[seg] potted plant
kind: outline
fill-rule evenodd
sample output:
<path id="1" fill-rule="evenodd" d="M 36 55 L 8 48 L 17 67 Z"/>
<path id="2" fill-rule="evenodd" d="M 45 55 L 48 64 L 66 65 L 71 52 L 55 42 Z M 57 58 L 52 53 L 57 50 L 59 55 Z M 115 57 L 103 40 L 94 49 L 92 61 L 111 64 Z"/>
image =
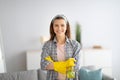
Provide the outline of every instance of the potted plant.
<path id="1" fill-rule="evenodd" d="M 81 45 L 81 27 L 79 23 L 76 23 L 76 32 L 75 30 L 76 34 L 76 39 Z"/>

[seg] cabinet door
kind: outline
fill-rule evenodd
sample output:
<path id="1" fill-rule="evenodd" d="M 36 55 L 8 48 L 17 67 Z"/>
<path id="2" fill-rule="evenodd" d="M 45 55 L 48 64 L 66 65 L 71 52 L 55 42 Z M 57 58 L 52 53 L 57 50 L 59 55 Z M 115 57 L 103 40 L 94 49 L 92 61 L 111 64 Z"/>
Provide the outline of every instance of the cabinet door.
<path id="1" fill-rule="evenodd" d="M 41 51 L 27 51 L 26 56 L 26 58 L 27 70 L 38 69 L 40 68 L 41 55 Z"/>
<path id="2" fill-rule="evenodd" d="M 101 50 L 103 49 L 98 50 L 93 49 L 89 50 L 84 50 L 84 53 L 83 51 L 84 57 L 83 55 L 84 59 L 83 62 L 84 60 L 84 65 L 86 66 L 90 65 L 94 65 L 100 67 L 111 67 L 112 65 L 112 52 L 109 50 L 103 50 L 105 49 Z"/>

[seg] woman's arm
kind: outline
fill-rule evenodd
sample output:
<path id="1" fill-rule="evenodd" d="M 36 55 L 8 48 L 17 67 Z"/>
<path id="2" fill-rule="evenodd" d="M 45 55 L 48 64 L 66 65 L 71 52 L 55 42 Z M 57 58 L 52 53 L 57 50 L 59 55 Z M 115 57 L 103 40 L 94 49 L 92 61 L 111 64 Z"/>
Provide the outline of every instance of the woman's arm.
<path id="1" fill-rule="evenodd" d="M 78 71 L 79 70 L 80 62 L 80 50 L 81 48 L 80 43 L 77 42 L 73 45 L 75 45 L 74 48 L 74 52 L 72 57 L 75 58 L 76 62 L 75 61 L 76 66 L 75 67 L 75 71 Z"/>
<path id="2" fill-rule="evenodd" d="M 51 63 L 46 66 L 46 70 L 53 70 L 54 68 L 53 63 Z"/>
<path id="3" fill-rule="evenodd" d="M 50 51 L 49 48 L 49 42 L 47 42 L 43 45 L 42 49 L 41 58 L 41 63 L 40 61 L 42 71 L 43 70 L 47 70 L 45 69 L 49 70 L 52 70 L 53 68 L 53 67 L 52 63 L 44 59 L 48 56 L 49 56 Z"/>

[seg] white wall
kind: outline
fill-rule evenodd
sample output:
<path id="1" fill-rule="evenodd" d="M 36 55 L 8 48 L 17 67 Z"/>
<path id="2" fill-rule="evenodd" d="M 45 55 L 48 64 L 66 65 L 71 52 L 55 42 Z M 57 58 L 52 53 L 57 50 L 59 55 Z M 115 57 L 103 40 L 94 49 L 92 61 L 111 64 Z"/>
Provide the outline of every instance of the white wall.
<path id="1" fill-rule="evenodd" d="M 6 60 L 7 70 L 8 72 L 15 71 L 25 70 L 26 63 L 25 62 L 25 52 L 28 50 L 39 50 L 40 48 L 40 44 L 39 39 L 41 35 L 49 36 L 49 25 L 52 18 L 57 14 L 63 14 L 67 16 L 71 24 L 72 34 L 74 39 L 75 27 L 75 23 L 78 22 L 81 24 L 82 28 L 82 39 L 83 47 L 90 47 L 94 45 L 95 44 L 100 44 L 104 47 L 113 49 L 113 72 L 115 77 L 117 77 L 117 80 L 119 80 L 120 78 L 118 75 L 120 75 L 119 67 L 120 65 L 118 62 L 119 56 L 120 56 L 119 51 L 119 43 L 120 38 L 119 37 L 118 38 L 120 22 L 119 24 L 120 18 L 120 1 L 118 0 L 59 0 L 61 1 L 53 0 L 0 0 L 0 24 L 2 29 L 4 42 Z"/>

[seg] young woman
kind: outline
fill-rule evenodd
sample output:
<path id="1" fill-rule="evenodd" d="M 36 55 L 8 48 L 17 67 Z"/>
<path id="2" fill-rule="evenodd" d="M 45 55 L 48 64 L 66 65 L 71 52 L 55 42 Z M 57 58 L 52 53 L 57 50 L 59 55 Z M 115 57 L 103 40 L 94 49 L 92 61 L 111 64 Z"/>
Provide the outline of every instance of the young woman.
<path id="1" fill-rule="evenodd" d="M 41 60 L 41 69 L 46 70 L 47 70 L 47 80 L 69 80 L 67 76 L 66 77 L 67 73 L 67 70 L 69 66 L 75 67 L 74 68 L 75 74 L 75 78 L 69 79 L 72 80 L 78 80 L 78 77 L 77 72 L 79 68 L 79 57 L 80 49 L 80 45 L 76 40 L 72 40 L 71 37 L 70 27 L 69 23 L 67 19 L 64 15 L 56 15 L 52 20 L 50 24 L 50 40 L 46 42 L 45 43 L 42 49 Z M 48 57 L 49 56 L 50 57 L 52 61 L 49 61 L 44 58 Z"/>

